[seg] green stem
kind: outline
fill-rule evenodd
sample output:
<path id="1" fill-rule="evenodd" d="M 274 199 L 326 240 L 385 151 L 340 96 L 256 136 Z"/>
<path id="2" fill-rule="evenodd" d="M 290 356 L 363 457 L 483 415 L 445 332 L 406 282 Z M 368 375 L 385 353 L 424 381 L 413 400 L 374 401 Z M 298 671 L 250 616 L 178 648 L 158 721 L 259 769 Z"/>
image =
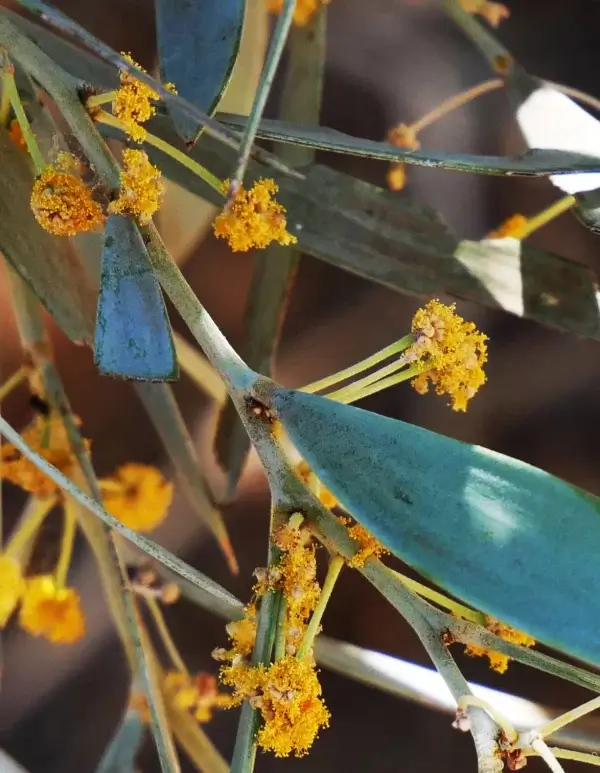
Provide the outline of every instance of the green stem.
<path id="1" fill-rule="evenodd" d="M 415 377 L 424 371 L 419 366 L 414 366 L 402 372 L 376 381 L 369 386 L 359 389 L 349 390 L 342 396 L 337 392 L 327 395 L 328 399 L 333 399 L 348 404 L 367 397 L 378 392 Z"/>
<path id="2" fill-rule="evenodd" d="M 328 570 L 319 599 L 306 630 L 296 657 L 300 659 L 304 658 L 312 652 L 315 639 L 319 630 L 324 613 L 331 596 L 336 583 L 345 562 L 343 557 L 338 554 L 332 557 L 330 561 Z"/>
<path id="3" fill-rule="evenodd" d="M 25 380 L 31 371 L 31 369 L 27 366 L 22 366 L 0 386 L 0 402 L 6 398 L 15 388 Z"/>
<path id="4" fill-rule="evenodd" d="M 283 51 L 292 22 L 297 0 L 284 0 L 283 10 L 279 16 L 273 34 L 251 111 L 240 146 L 238 163 L 230 185 L 230 195 L 235 195 L 241 184 L 244 176 L 258 128 Z"/>
<path id="5" fill-rule="evenodd" d="M 156 599 L 151 596 L 144 596 L 146 603 L 151 614 L 162 642 L 174 668 L 183 675 L 189 676 L 188 671 L 168 629 L 163 613 Z"/>
<path id="6" fill-rule="evenodd" d="M 184 166 L 204 181 L 216 191 L 223 196 L 223 182 L 216 177 L 186 154 L 179 150 L 160 138 L 146 131 L 144 142 L 160 150 Z M 125 133 L 125 126 L 119 119 L 104 111 L 99 111 L 93 118 L 98 122 L 119 129 Z"/>
<path id="7" fill-rule="evenodd" d="M 545 738 L 553 734 L 562 728 L 591 712 L 600 708 L 600 697 L 597 697 L 551 720 L 537 729 L 536 733 Z"/>
<path id="8" fill-rule="evenodd" d="M 110 90 L 112 91 L 105 92 L 88 97 L 85 102 L 85 106 L 89 109 L 113 102 L 115 99 L 117 92 L 116 90 Z"/>
<path id="9" fill-rule="evenodd" d="M 443 594 L 436 591 L 394 570 L 389 569 L 402 583 L 423 598 L 430 600 L 457 616 L 471 621 L 479 625 L 485 626 L 486 619 L 484 614 L 472 609 L 452 600 Z"/>
<path id="10" fill-rule="evenodd" d="M 274 653 L 274 660 L 281 660 L 286 654 L 286 634 L 287 612 L 287 602 L 283 594 L 280 599 L 275 636 Z"/>
<path id="11" fill-rule="evenodd" d="M 55 581 L 58 588 L 65 587 L 72 556 L 76 531 L 76 518 L 75 511 L 76 503 L 70 498 L 66 498 L 64 505 L 64 523 L 59 558 L 55 570 Z"/>
<path id="12" fill-rule="evenodd" d="M 22 552 L 36 535 L 44 520 L 53 508 L 58 500 L 53 496 L 44 499 L 32 498 L 29 500 L 22 520 L 6 546 L 5 554 L 14 558 L 18 558 Z"/>
<path id="13" fill-rule="evenodd" d="M 346 380 L 378 364 L 382 361 L 405 350 L 414 342 L 414 336 L 410 334 L 353 365 L 312 383 L 300 388 L 300 392 L 315 393 Z"/>
<path id="14" fill-rule="evenodd" d="M 552 753 L 556 758 L 565 759 L 589 764 L 595 766 L 600 766 L 600 755 L 593 753 L 589 753 L 560 748 L 558 747 L 548 747 Z M 533 750 L 523 750 L 525 757 L 539 755 L 539 752 Z"/>
<path id="15" fill-rule="evenodd" d="M 2 90 L 0 96 L 0 125 L 6 128 L 8 124 L 8 120 L 10 111 L 10 101 L 8 91 L 3 83 Z"/>
<path id="16" fill-rule="evenodd" d="M 14 74 L 14 68 L 9 64 L 5 64 L 2 75 L 3 87 L 7 94 L 26 143 L 28 151 L 31 157 L 38 175 L 44 170 L 46 164 L 25 112 L 15 83 Z"/>
<path id="17" fill-rule="evenodd" d="M 491 68 L 496 71 L 499 61 L 510 65 L 514 60 L 509 50 L 502 45 L 490 32 L 462 7 L 458 0 L 443 0 L 443 8 L 445 12 L 470 40 L 485 58 Z"/>

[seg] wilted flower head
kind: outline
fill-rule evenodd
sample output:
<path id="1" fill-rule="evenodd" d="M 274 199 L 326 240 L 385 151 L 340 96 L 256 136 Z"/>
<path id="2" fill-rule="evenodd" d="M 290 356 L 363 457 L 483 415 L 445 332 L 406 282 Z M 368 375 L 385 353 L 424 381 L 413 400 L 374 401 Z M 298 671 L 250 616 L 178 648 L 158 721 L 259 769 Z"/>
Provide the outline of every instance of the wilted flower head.
<path id="1" fill-rule="evenodd" d="M 40 455 L 64 474 L 70 477 L 77 463 L 61 417 L 56 412 L 46 416 L 37 416 L 22 433 L 22 439 Z M 60 491 L 56 483 L 41 471 L 12 444 L 8 443 L 0 447 L 0 477 L 39 497 L 44 497 Z M 86 451 L 89 448 L 89 441 L 85 440 Z"/>
<path id="2" fill-rule="evenodd" d="M 227 239 L 232 251 L 247 251 L 252 248 L 264 249 L 273 241 L 285 246 L 297 243 L 297 239 L 285 229 L 287 225 L 284 207 L 273 198 L 278 190 L 277 184 L 271 179 L 264 178 L 257 181 L 249 191 L 241 187 L 233 202 L 218 215 L 213 224 L 213 232 L 217 237 Z M 223 192 L 229 189 L 229 180 L 223 183 Z"/>

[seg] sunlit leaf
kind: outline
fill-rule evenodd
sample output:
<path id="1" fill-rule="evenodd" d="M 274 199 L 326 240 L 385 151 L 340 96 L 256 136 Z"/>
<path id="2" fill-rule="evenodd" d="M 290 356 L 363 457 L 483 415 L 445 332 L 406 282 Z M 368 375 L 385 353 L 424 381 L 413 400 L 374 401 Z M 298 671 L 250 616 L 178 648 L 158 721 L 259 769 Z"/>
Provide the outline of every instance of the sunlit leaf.
<path id="1" fill-rule="evenodd" d="M 95 361 L 102 374 L 137 380 L 161 381 L 177 378 L 178 369 L 170 325 L 161 292 L 150 265 L 144 243 L 137 227 L 131 218 L 110 214 L 106 226 L 102 264 L 102 272 L 96 324 L 95 347 Z"/>
<path id="2" fill-rule="evenodd" d="M 589 591 L 597 582 L 597 558 L 600 547 L 600 510 L 596 498 L 532 466 L 479 447 L 466 444 L 405 423 L 319 397 L 274 387 L 271 402 L 294 444 L 319 477 L 356 519 L 409 565 L 458 598 L 564 652 L 600 666 L 600 645 L 596 634 L 599 603 Z"/>
<path id="3" fill-rule="evenodd" d="M 179 94 L 207 114 L 213 113 L 227 85 L 238 53 L 245 11 L 245 0 L 155 0 L 156 21 L 161 81 L 174 83 Z M 202 126 L 172 107 L 170 114 L 181 136 L 188 142 L 194 140 Z"/>
<path id="4" fill-rule="evenodd" d="M 20 276 L 26 281 L 66 335 L 73 340 L 90 343 L 94 323 L 95 295 L 92 285 L 84 269 L 70 248 L 67 240 L 51 236 L 36 222 L 30 207 L 30 199 L 33 177 L 27 155 L 10 140 L 5 130 L 0 127 L 0 155 L 2 159 L 2 184 L 0 188 L 0 251 Z"/>

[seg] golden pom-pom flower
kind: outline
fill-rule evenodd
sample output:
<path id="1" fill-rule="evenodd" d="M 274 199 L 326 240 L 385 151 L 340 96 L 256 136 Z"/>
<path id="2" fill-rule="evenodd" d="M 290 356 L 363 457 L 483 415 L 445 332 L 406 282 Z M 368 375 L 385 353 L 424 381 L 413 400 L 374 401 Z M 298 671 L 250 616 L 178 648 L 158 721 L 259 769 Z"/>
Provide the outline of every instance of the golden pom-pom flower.
<path id="1" fill-rule="evenodd" d="M 93 199 L 93 191 L 72 171 L 67 169 L 64 159 L 68 154 L 63 154 L 63 159 L 57 163 L 48 165 L 34 182 L 30 202 L 31 209 L 39 225 L 53 235 L 70 236 L 95 230 L 103 225 L 105 218 L 101 205 Z"/>
<path id="2" fill-rule="evenodd" d="M 130 215 L 138 218 L 142 225 L 148 224 L 160 206 L 165 189 L 160 170 L 152 164 L 144 151 L 126 148 L 123 152 L 123 168 L 120 181 L 121 187 L 118 198 L 109 204 L 108 211 L 112 214 Z"/>
<path id="3" fill-rule="evenodd" d="M 297 243 L 297 239 L 286 230 L 287 224 L 284 207 L 274 199 L 279 187 L 272 179 L 259 179 L 249 190 L 241 187 L 233 202 L 218 215 L 213 224 L 213 230 L 216 237 L 227 239 L 232 251 L 247 251 L 252 248 L 264 249 L 273 241 L 285 246 Z M 228 191 L 229 181 L 224 181 L 223 192 Z"/>
<path id="4" fill-rule="evenodd" d="M 113 104 L 113 113 L 124 125 L 126 131 L 131 138 L 137 142 L 143 142 L 146 136 L 146 130 L 140 125 L 149 120 L 155 113 L 155 108 L 151 101 L 159 99 L 159 95 L 154 89 L 127 72 L 121 71 L 120 76 L 121 85 L 116 94 Z M 145 72 L 133 59 L 130 54 L 122 53 L 123 58 L 130 64 Z"/>
<path id="5" fill-rule="evenodd" d="M 85 621 L 78 593 L 72 588 L 58 586 L 53 575 L 39 575 L 27 579 L 22 601 L 19 622 L 22 628 L 34 636 L 41 636 L 53 643 L 73 643 L 81 639 L 85 633 Z"/>
<path id="6" fill-rule="evenodd" d="M 160 470 L 151 466 L 134 463 L 127 463 L 117 469 L 114 475 L 100 482 L 103 498 L 103 503 L 106 510 L 128 527 L 137 531 L 150 532 L 159 526 L 166 516 L 173 499 L 173 485 L 165 479 Z"/>

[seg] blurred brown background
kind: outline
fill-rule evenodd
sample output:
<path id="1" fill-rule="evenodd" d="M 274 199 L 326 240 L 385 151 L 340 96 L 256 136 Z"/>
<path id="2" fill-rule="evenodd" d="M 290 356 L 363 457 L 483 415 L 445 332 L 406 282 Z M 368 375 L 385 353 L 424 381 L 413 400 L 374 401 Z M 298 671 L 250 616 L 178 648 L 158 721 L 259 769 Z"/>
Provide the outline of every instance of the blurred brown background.
<path id="1" fill-rule="evenodd" d="M 561 334 L 509 316 L 460 303 L 461 315 L 473 318 L 490 337 L 489 381 L 465 415 L 451 413 L 442 400 L 417 396 L 406 384 L 366 400 L 365 407 L 513 455 L 599 493 L 597 435 L 600 407 L 597 389 L 600 367 L 597 344 Z M 322 123 L 355 135 L 380 140 L 393 123 L 414 121 L 444 98 L 491 76 L 484 63 L 433 2 L 425 0 L 332 0 L 329 15 L 329 47 Z M 126 673 L 89 558 L 82 552 L 76 568 L 91 629 L 85 641 L 74 647 L 53 647 L 10 630 L 5 636 L 3 691 L 0 701 L 0 743 L 32 773 L 84 773 L 92 771 L 117 721 L 126 691 Z M 371 773 L 476 770 L 470 738 L 452 730 L 449 719 L 324 672 L 322 684 L 333 722 L 305 761 L 283 761 L 259 755 L 257 770 L 367 771 Z M 405 333 L 418 302 L 367 283 L 307 257 L 302 260 L 277 361 L 276 378 L 289 385 L 299 385 L 357 360 Z M 530 72 L 599 95 L 597 33 L 600 28 L 600 2 L 592 0 L 509 0 L 512 16 L 497 33 Z M 129 386 L 97 377 L 90 354 L 55 336 L 60 368 L 76 411 L 82 416 L 100 475 L 127 459 L 164 463 L 160 446 Z M 547 181 L 488 178 L 411 167 L 407 194 L 438 209 L 456 233 L 476 239 L 513 212 L 535 213 L 556 196 Z M 264 564 L 268 500 L 262 475 L 254 461 L 246 471 L 237 501 L 225 512 L 242 569 L 239 578 L 229 576 L 215 547 L 180 498 L 160 536 L 173 549 L 186 542 L 185 557 L 245 600 L 248 595 L 253 567 Z M 172 216 L 163 213 L 161 224 L 198 294 L 234 345 L 243 340 L 242 315 L 252 269 L 251 255 L 233 254 L 209 238 L 189 251 L 185 249 L 201 217 L 197 204 L 173 191 Z M 357 575 L 346 572 L 324 620 L 327 634 L 421 662 L 425 656 L 402 620 Z M 443 120 L 420 136 L 424 147 L 479 153 L 513 154 L 523 148 L 502 92 L 496 92 Z M 148 68 L 154 63 L 153 0 L 64 0 L 56 4 L 118 50 L 130 51 Z M 192 669 L 214 669 L 209 652 L 225 640 L 222 623 L 184 601 L 168 610 L 168 621 Z M 468 677 L 565 707 L 582 696 L 575 689 L 513 665 L 503 678 L 487 670 L 483 661 L 459 658 Z M 533 237 L 532 242 L 598 267 L 597 241 L 568 215 Z M 184 376 L 175 390 L 210 468 L 210 419 L 205 402 Z M 384 184 L 385 164 L 325 155 L 321 161 L 378 184 Z M 2 373 L 9 374 L 19 361 L 5 298 L 0 298 Z M 231 753 L 237 716 L 234 712 L 218 715 L 207 730 L 226 757 Z M 259 62 L 249 54 L 245 79 L 232 101 L 238 111 L 247 106 Z M 28 419 L 27 396 L 20 393 L 6 402 L 5 415 L 17 426 Z M 249 51 L 265 42 L 261 0 L 249 0 L 254 25 Z M 144 773 L 159 769 L 149 743 L 139 764 Z M 19 505 L 14 492 L 6 491 L 9 512 Z"/>

